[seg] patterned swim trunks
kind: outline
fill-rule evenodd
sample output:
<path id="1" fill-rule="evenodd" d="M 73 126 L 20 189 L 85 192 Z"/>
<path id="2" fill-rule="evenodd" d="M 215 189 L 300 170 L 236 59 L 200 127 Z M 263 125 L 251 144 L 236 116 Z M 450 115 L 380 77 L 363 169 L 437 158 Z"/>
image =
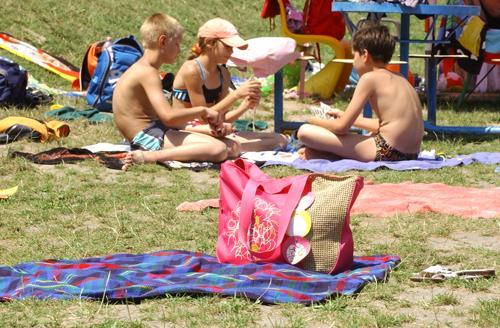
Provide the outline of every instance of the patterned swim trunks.
<path id="1" fill-rule="evenodd" d="M 134 136 L 133 140 L 131 142 L 131 150 L 139 150 L 154 151 L 161 150 L 163 147 L 165 133 L 170 130 L 163 125 L 163 123 L 158 120 L 157 121 L 153 121 L 145 128 Z"/>
<path id="2" fill-rule="evenodd" d="M 375 161 L 395 161 L 410 160 L 414 160 L 418 158 L 418 154 L 403 153 L 394 148 L 389 145 L 383 137 L 379 134 L 377 134 L 374 139 L 376 144 L 376 154 Z"/>

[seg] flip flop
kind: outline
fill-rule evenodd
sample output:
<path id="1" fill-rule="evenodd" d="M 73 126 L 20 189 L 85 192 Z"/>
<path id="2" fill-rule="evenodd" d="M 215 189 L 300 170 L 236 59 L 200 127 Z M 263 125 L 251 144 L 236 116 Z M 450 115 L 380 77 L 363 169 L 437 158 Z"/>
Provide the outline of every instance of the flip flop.
<path id="1" fill-rule="evenodd" d="M 495 276 L 495 269 L 481 269 L 465 270 L 453 271 L 447 268 L 440 265 L 436 265 L 428 268 L 410 277 L 410 280 L 418 282 L 425 281 L 441 282 L 446 280 L 450 278 L 456 278 L 468 280 L 472 279 L 485 278 L 489 278 Z"/>
<path id="2" fill-rule="evenodd" d="M 496 276 L 495 269 L 491 268 L 487 268 L 489 269 L 481 269 L 463 270 L 457 271 L 455 272 L 458 277 L 462 279 L 469 279 L 484 278 L 488 278 Z"/>
<path id="3" fill-rule="evenodd" d="M 253 121 L 241 119 L 240 120 L 236 120 L 233 124 L 236 130 L 239 131 L 253 131 Z M 266 122 L 262 121 L 255 121 L 255 129 L 261 131 L 267 129 L 268 125 Z"/>

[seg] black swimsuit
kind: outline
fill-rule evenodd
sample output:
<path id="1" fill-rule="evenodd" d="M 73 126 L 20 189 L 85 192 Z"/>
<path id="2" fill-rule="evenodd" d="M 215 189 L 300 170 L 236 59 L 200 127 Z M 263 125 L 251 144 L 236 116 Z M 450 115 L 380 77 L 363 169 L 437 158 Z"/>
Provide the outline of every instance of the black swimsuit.
<path id="1" fill-rule="evenodd" d="M 219 72 L 220 84 L 217 88 L 209 89 L 203 84 L 202 88 L 206 104 L 214 104 L 218 102 L 222 90 L 224 79 L 223 74 L 221 68 L 217 66 Z M 187 89 L 181 89 L 173 88 L 173 97 L 184 102 L 190 103 L 189 95 Z M 206 79 L 205 70 L 199 60 L 195 58 L 195 61 L 198 65 L 203 82 L 205 83 Z"/>

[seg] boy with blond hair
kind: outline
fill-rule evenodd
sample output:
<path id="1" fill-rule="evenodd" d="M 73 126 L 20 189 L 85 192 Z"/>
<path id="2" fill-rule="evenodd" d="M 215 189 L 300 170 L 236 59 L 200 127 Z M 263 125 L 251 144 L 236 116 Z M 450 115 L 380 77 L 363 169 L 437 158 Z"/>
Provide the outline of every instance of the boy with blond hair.
<path id="1" fill-rule="evenodd" d="M 130 165 L 138 163 L 153 163 L 171 160 L 184 161 L 204 161 L 219 162 L 225 160 L 227 156 L 227 147 L 223 142 L 207 135 L 192 132 L 180 131 L 172 127 L 184 124 L 195 119 L 200 119 L 209 124 L 212 129 L 217 130 L 221 128 L 222 118 L 220 114 L 204 106 L 199 106 L 186 109 L 172 108 L 163 93 L 159 69 L 161 65 L 173 63 L 179 52 L 184 29 L 175 19 L 167 15 L 158 13 L 148 17 L 141 27 L 140 34 L 144 49 L 144 55 L 120 77 L 113 94 L 113 110 L 115 124 L 122 135 L 130 142 L 132 151 L 125 157 L 123 169 L 127 170 Z"/>
<path id="2" fill-rule="evenodd" d="M 324 158 L 330 159 L 347 158 L 365 162 L 372 161 L 395 161 L 416 159 L 419 152 L 424 131 L 423 127 L 422 108 L 417 94 L 413 87 L 403 76 L 389 71 L 386 67 L 391 58 L 394 51 L 395 41 L 385 26 L 379 25 L 371 25 L 360 29 L 353 37 L 352 44 L 354 52 L 354 67 L 359 74 L 360 78 L 351 100 L 345 112 L 338 110 L 333 110 L 328 113 L 331 119 L 310 118 L 298 131 L 298 137 L 305 147 L 300 150 L 299 154 L 303 159 Z M 366 102 L 369 102 L 378 118 L 366 118 L 359 116 Z M 370 135 L 361 135 L 348 132 L 351 126 L 369 131 Z"/>

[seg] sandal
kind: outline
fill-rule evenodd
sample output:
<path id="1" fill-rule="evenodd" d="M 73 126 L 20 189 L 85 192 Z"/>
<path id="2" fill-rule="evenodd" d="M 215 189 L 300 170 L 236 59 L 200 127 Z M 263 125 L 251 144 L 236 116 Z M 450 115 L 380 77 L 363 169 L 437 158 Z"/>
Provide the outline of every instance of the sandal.
<path id="1" fill-rule="evenodd" d="M 239 119 L 241 120 L 236 120 L 233 124 L 236 130 L 239 131 L 253 131 L 254 129 L 254 122 L 249 120 Z M 268 125 L 266 122 L 257 120 L 255 123 L 255 130 L 259 130 L 261 131 L 267 129 Z"/>
<path id="2" fill-rule="evenodd" d="M 452 278 L 466 279 L 466 280 L 482 278 L 489 278 L 495 276 L 495 269 L 488 269 L 466 270 L 453 271 L 443 266 L 439 265 L 435 265 L 428 268 L 424 270 L 419 273 L 413 274 L 410 278 L 410 280 L 418 282 L 423 281 L 428 281 L 441 282 L 447 279 Z"/>

